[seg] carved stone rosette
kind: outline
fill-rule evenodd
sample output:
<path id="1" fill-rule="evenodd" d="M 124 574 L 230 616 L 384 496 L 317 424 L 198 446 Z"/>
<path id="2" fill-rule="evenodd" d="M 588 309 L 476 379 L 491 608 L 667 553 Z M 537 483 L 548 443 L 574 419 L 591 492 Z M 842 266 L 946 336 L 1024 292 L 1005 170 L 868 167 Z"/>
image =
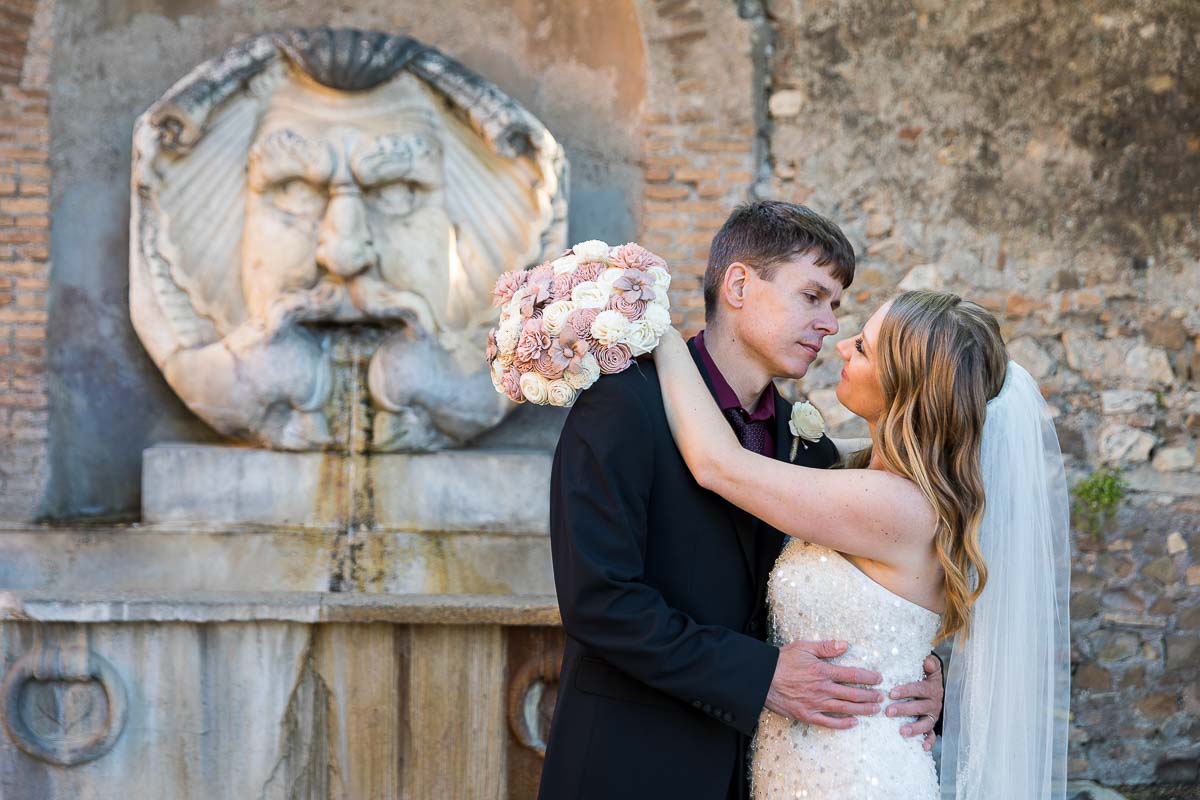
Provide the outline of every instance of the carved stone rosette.
<path id="1" fill-rule="evenodd" d="M 107 661 L 85 646 L 53 646 L 39 645 L 13 664 L 0 687 L 0 712 L 6 732 L 17 747 L 31 757 L 60 766 L 73 766 L 97 759 L 111 750 L 124 730 L 127 714 L 126 689 L 119 675 Z"/>
<path id="2" fill-rule="evenodd" d="M 494 280 L 504 270 L 531 266 L 557 254 L 565 245 L 567 165 L 561 146 L 538 120 L 500 90 L 445 55 L 413 39 L 381 33 L 323 29 L 262 34 L 195 68 L 138 119 L 133 135 L 130 314 L 140 339 L 172 387 L 192 410 L 223 434 L 272 449 L 362 452 L 428 451 L 459 444 L 498 424 L 513 406 L 494 391 L 483 359 Z"/>

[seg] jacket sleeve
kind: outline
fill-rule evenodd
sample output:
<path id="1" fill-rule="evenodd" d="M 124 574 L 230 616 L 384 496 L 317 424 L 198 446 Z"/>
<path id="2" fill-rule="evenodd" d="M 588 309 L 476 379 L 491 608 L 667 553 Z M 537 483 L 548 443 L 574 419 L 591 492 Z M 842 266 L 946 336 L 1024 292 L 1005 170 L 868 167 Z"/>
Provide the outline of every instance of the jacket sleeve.
<path id="1" fill-rule="evenodd" d="M 644 557 L 649 536 L 648 513 L 655 472 L 653 423 L 643 391 L 634 382 L 657 379 L 652 371 L 634 369 L 601 380 L 580 396 L 566 422 L 555 454 L 551 491 L 551 531 L 555 580 L 562 619 L 566 633 L 636 680 L 675 697 L 748 735 L 755 727 L 773 677 L 779 651 L 769 644 L 720 626 L 700 624 L 668 604 L 658 590 L 644 583 Z"/>

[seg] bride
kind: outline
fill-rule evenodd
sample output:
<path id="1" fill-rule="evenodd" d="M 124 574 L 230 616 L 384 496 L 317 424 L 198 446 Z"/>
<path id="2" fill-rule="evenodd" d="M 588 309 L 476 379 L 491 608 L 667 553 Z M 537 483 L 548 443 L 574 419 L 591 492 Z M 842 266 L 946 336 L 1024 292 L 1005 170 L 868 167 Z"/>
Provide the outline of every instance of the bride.
<path id="1" fill-rule="evenodd" d="M 1033 378 L 1007 356 L 996 319 L 979 306 L 943 292 L 909 291 L 877 310 L 858 335 L 837 345 L 845 363 L 837 393 L 840 403 L 869 422 L 871 447 L 851 457 L 848 470 L 816 470 L 776 461 L 744 449 L 715 406 L 679 333 L 668 332 L 654 354 L 669 422 L 681 452 L 698 483 L 792 537 L 772 571 L 768 593 L 775 642 L 836 639 L 852 643 L 844 659 L 882 673 L 886 685 L 919 680 L 923 660 L 936 643 L 950 640 L 940 786 L 932 757 L 918 740 L 896 734 L 905 721 L 877 714 L 844 731 L 789 720 L 764 708 L 755 736 L 751 780 L 754 799 L 1039 800 L 1064 797 L 1069 675 L 1067 501 L 1063 468 L 1054 429 Z"/>

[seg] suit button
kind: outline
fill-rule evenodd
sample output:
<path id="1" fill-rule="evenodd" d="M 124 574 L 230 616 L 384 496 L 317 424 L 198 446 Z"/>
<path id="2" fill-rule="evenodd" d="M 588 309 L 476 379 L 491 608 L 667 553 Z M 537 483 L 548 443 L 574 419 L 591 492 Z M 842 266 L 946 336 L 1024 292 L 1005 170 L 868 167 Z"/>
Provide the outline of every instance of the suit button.
<path id="1" fill-rule="evenodd" d="M 711 714 L 712 713 L 712 709 L 711 705 L 707 704 L 703 704 L 702 709 L 705 713 Z"/>
<path id="2" fill-rule="evenodd" d="M 700 709 L 702 706 L 702 702 L 698 699 L 696 699 L 692 701 L 692 706 L 695 708 Z"/>
<path id="3" fill-rule="evenodd" d="M 731 723 L 734 721 L 734 717 L 730 712 L 725 712 L 723 716 L 723 720 L 727 723 Z"/>

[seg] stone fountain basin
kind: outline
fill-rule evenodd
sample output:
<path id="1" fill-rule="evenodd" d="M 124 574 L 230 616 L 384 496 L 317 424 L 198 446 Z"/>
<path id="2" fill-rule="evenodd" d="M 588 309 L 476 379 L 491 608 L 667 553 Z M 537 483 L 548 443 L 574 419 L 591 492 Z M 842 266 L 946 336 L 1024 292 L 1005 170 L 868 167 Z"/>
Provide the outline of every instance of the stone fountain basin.
<path id="1" fill-rule="evenodd" d="M 461 451 L 422 455 L 349 456 L 171 444 L 146 451 L 142 524 L 98 527 L 0 526 L 0 796 L 8 800 L 127 798 L 306 800 L 310 798 L 535 798 L 562 649 L 547 530 L 550 454 L 539 451 Z"/>

